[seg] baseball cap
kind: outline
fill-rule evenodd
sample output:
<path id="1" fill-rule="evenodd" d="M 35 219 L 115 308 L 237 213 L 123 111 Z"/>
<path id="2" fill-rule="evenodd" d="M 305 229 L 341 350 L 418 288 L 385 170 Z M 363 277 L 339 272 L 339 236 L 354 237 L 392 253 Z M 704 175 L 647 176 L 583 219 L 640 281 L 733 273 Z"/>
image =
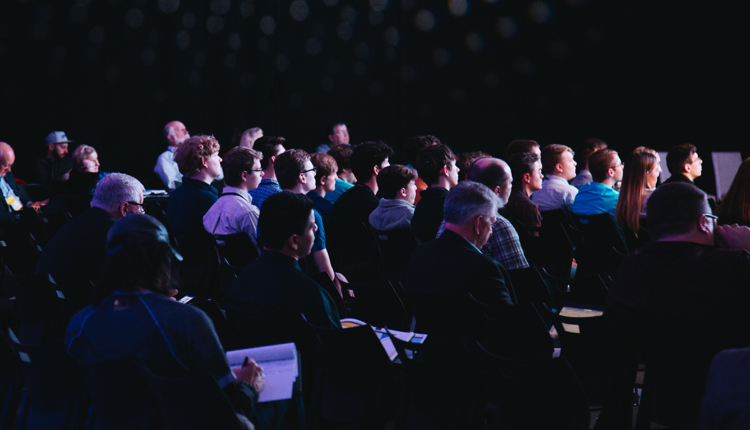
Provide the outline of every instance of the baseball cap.
<path id="1" fill-rule="evenodd" d="M 46 137 L 46 145 L 53 144 L 66 143 L 70 143 L 75 142 L 68 139 L 65 132 L 59 131 L 55 131 L 51 133 Z"/>
<path id="2" fill-rule="evenodd" d="M 169 244 L 169 235 L 164 225 L 155 218 L 149 215 L 141 214 L 130 214 L 115 222 L 108 233 L 106 249 L 106 255 L 109 256 L 113 255 L 127 247 L 158 243 L 163 243 L 167 244 L 176 259 L 182 261 L 182 256 Z"/>

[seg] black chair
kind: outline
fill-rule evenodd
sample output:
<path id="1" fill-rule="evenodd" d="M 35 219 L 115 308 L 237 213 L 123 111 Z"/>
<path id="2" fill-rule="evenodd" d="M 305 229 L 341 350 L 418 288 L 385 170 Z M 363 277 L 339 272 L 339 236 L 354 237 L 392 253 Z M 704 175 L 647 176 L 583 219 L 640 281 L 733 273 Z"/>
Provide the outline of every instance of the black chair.
<path id="1" fill-rule="evenodd" d="M 196 298 L 190 301 L 189 304 L 201 309 L 212 321 L 217 334 L 224 350 L 227 351 L 236 349 L 237 341 L 237 332 L 233 323 L 227 319 L 226 315 L 215 300 L 209 299 Z"/>
<path id="2" fill-rule="evenodd" d="M 596 306 L 604 306 L 608 288 L 606 283 L 600 275 L 592 275 L 583 277 L 569 278 L 561 278 L 550 275 L 545 269 L 541 273 L 546 283 L 556 289 L 556 300 L 553 308 L 558 309 L 565 304 L 578 304 Z"/>
<path id="3" fill-rule="evenodd" d="M 380 266 L 383 279 L 394 281 L 402 281 L 405 276 L 407 267 L 410 260 L 411 253 L 418 244 L 416 239 L 409 227 L 396 230 L 384 231 L 372 229 L 380 248 L 381 254 Z"/>
<path id="4" fill-rule="evenodd" d="M 348 283 L 344 289 L 354 293 L 346 297 L 351 309 L 349 316 L 366 322 L 376 327 L 383 327 L 387 326 L 399 330 L 409 330 L 411 320 L 402 301 L 394 289 L 390 281 L 384 280 L 365 284 Z"/>
<path id="5" fill-rule="evenodd" d="M 228 235 L 220 235 L 216 237 L 218 254 L 223 258 L 232 266 L 237 267 L 244 267 L 252 261 L 260 257 L 256 246 L 246 233 L 237 233 Z M 218 245 L 218 242 L 223 242 L 223 245 Z"/>
<path id="6" fill-rule="evenodd" d="M 221 261 L 216 250 L 214 237 L 204 232 L 188 236 L 175 237 L 175 241 L 183 258 L 180 268 L 181 292 L 193 296 L 206 298 L 213 297 Z"/>
<path id="7" fill-rule="evenodd" d="M 19 285 L 16 296 L 16 303 L 18 311 L 18 321 L 15 329 L 21 341 L 27 344 L 35 344 L 58 340 L 62 340 L 65 328 L 65 320 L 62 303 L 64 299 L 59 292 L 58 287 L 49 274 L 36 274 L 18 279 Z"/>
<path id="8" fill-rule="evenodd" d="M 156 400 L 149 389 L 134 362 L 128 359 L 123 360 L 107 361 L 99 363 L 82 365 L 83 376 L 90 396 L 94 417 L 94 430 L 155 430 L 163 428 L 162 420 L 156 406 Z"/>
<path id="9" fill-rule="evenodd" d="M 582 215 L 571 213 L 574 222 L 570 226 L 571 230 L 578 234 L 580 238 L 576 244 L 574 256 L 578 265 L 576 276 L 584 276 L 595 274 L 614 275 L 620 264 L 628 252 L 627 246 L 612 217 L 607 213 L 592 215 Z"/>
<path id="10" fill-rule="evenodd" d="M 0 248 L 4 253 L 2 256 L 5 263 L 12 271 L 17 276 L 21 276 L 33 274 L 42 251 L 41 247 L 35 243 L 36 239 L 32 235 L 22 232 L 18 232 L 4 236 L 3 242 L 6 243 L 4 247 Z"/>
<path id="11" fill-rule="evenodd" d="M 488 366 L 490 375 L 493 379 L 493 385 L 497 390 L 496 396 L 489 401 L 495 405 L 494 412 L 488 423 L 487 428 L 508 430 L 519 429 L 537 429 L 580 430 L 589 429 L 590 413 L 582 387 L 565 358 L 553 358 L 529 360 L 515 360 L 500 357 L 486 350 L 482 344 L 478 344 L 481 359 Z"/>
<path id="12" fill-rule="evenodd" d="M 531 240 L 536 243 L 535 256 L 532 260 L 538 260 L 529 263 L 539 267 L 546 268 L 548 272 L 561 277 L 569 277 L 571 272 L 575 242 L 566 226 L 569 225 L 569 217 L 566 212 L 561 209 L 550 211 L 541 211 L 542 225 L 537 241 Z"/>
<path id="13" fill-rule="evenodd" d="M 333 267 L 345 275 L 351 282 L 366 282 L 378 279 L 381 255 L 381 251 L 377 240 L 369 224 L 363 222 L 341 225 L 326 231 L 326 238 Z"/>
<path id="14" fill-rule="evenodd" d="M 23 386 L 23 381 L 19 358 L 4 334 L 0 333 L 0 430 L 11 430 L 15 428 L 15 421 Z"/>
<path id="15" fill-rule="evenodd" d="M 235 266 L 229 263 L 226 258 L 222 257 L 219 269 L 213 298 L 220 301 L 228 292 L 232 284 L 238 277 L 244 268 Z M 219 252 L 217 245 L 217 253 Z"/>
<path id="16" fill-rule="evenodd" d="M 344 318 L 349 316 L 349 312 L 345 304 L 341 294 L 338 290 L 335 284 L 331 279 L 326 272 L 320 272 L 316 274 L 310 275 L 308 276 L 318 283 L 329 295 L 336 305 L 340 318 Z M 339 281 L 343 289 L 348 284 L 340 280 Z"/>
<path id="17" fill-rule="evenodd" d="M 534 303 L 537 307 L 543 304 L 550 306 L 554 303 L 556 288 L 550 289 L 539 271 L 535 266 L 521 269 L 508 270 L 507 272 L 513 285 L 516 296 L 517 303 L 522 303 L 529 302 Z"/>
<path id="18" fill-rule="evenodd" d="M 49 194 L 49 184 L 25 184 L 24 188 L 28 194 L 31 201 L 35 202 L 42 201 L 50 197 Z"/>
<path id="19" fill-rule="evenodd" d="M 644 217 L 639 219 L 639 227 L 637 236 L 631 228 L 624 226 L 622 228 L 624 238 L 627 248 L 631 253 L 637 249 L 642 247 L 652 240 L 649 233 L 648 228 L 647 218 Z"/>

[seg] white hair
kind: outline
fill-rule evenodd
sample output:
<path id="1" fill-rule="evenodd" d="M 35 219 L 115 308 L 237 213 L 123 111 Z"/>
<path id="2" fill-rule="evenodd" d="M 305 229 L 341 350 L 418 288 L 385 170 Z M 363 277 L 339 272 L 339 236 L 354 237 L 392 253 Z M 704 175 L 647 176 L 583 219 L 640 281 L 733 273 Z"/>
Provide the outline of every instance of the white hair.
<path id="1" fill-rule="evenodd" d="M 91 203 L 91 207 L 96 207 L 109 212 L 116 211 L 122 203 L 126 202 L 139 201 L 142 194 L 145 189 L 141 182 L 129 175 L 121 173 L 111 173 L 100 180 L 97 185 Z"/>
<path id="2" fill-rule="evenodd" d="M 258 127 L 254 127 L 247 130 L 243 133 L 240 142 L 239 146 L 252 149 L 255 141 L 256 140 L 263 135 L 262 129 Z"/>
<path id="3" fill-rule="evenodd" d="M 503 206 L 502 202 L 498 196 L 487 186 L 478 182 L 466 180 L 461 182 L 455 187 L 451 189 L 444 203 L 444 217 L 446 222 L 451 224 L 462 225 L 468 222 L 475 216 L 480 215 L 490 218 L 497 215 L 498 209 Z"/>

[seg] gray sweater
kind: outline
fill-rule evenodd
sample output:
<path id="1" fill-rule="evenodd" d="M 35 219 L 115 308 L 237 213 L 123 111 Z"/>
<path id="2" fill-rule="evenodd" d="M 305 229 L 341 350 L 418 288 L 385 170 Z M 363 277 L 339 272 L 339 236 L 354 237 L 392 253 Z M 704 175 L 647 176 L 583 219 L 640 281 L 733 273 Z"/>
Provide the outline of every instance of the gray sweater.
<path id="1" fill-rule="evenodd" d="M 377 208 L 370 214 L 369 219 L 370 224 L 374 229 L 382 231 L 394 230 L 409 227 L 415 210 L 415 206 L 403 200 L 397 199 L 381 199 Z"/>

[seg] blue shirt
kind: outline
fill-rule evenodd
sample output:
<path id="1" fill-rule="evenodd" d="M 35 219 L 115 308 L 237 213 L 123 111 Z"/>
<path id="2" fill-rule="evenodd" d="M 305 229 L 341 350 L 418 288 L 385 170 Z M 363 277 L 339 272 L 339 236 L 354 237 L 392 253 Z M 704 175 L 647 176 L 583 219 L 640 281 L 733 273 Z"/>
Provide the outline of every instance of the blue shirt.
<path id="1" fill-rule="evenodd" d="M 314 208 L 321 216 L 325 223 L 327 221 L 334 203 L 329 201 L 316 192 L 315 191 L 311 191 L 306 194 L 313 202 Z"/>
<path id="2" fill-rule="evenodd" d="M 581 215 L 594 215 L 604 213 L 609 213 L 613 218 L 619 196 L 619 192 L 613 189 L 612 187 L 595 182 L 591 182 L 581 187 L 576 197 L 571 210 L 573 213 Z"/>
<path id="3" fill-rule="evenodd" d="M 276 179 L 261 179 L 259 186 L 255 189 L 249 191 L 249 194 L 252 198 L 252 203 L 260 209 L 264 200 L 274 194 L 282 192 L 278 182 Z"/>
<path id="4" fill-rule="evenodd" d="M 317 210 L 313 209 L 314 216 L 315 222 L 318 228 L 315 233 L 314 241 L 311 252 L 314 252 L 326 249 L 325 232 L 323 225 L 323 221 L 321 216 Z"/>
<path id="5" fill-rule="evenodd" d="M 342 194 L 354 186 L 354 184 L 348 182 L 341 179 L 337 179 L 334 191 L 327 192 L 324 198 L 334 204 Z"/>

